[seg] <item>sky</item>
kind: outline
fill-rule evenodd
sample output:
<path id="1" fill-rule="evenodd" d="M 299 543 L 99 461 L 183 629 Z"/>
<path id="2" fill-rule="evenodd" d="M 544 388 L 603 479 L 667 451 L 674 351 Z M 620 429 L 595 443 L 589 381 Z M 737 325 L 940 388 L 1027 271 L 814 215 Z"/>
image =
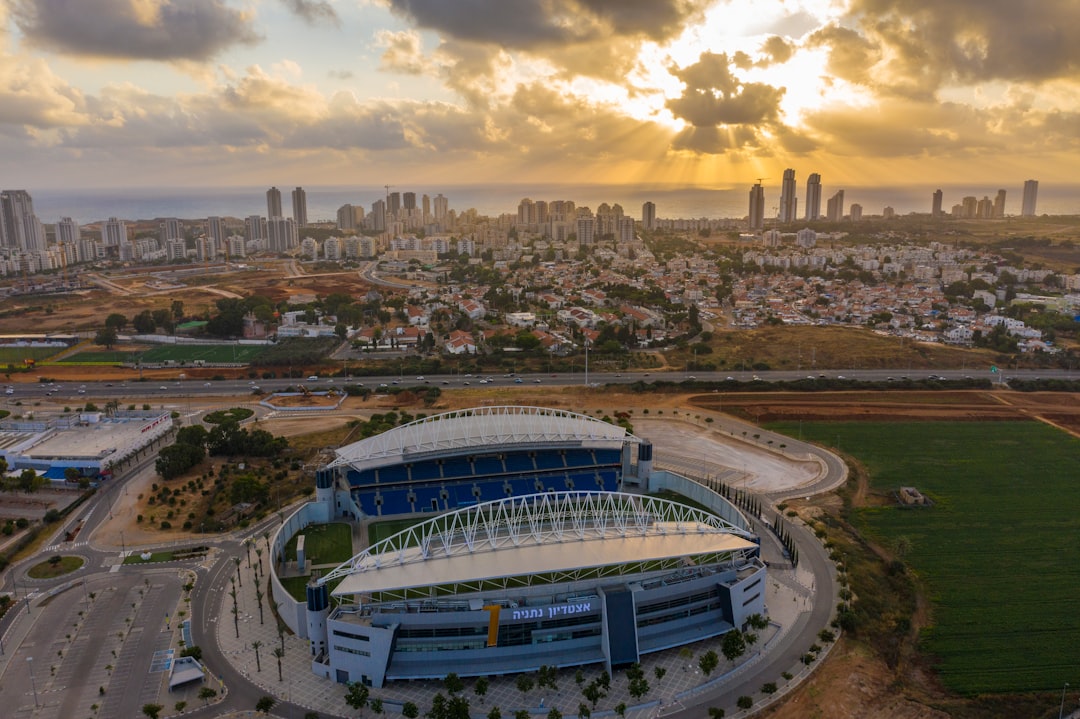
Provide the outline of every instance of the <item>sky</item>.
<path id="1" fill-rule="evenodd" d="M 861 186 L 974 182 L 1073 182 L 1080 163 L 1080 0 L 0 0 L 0 186 L 8 188 L 398 184 L 539 183 L 673 184 L 723 188 L 778 183 L 785 168 Z"/>

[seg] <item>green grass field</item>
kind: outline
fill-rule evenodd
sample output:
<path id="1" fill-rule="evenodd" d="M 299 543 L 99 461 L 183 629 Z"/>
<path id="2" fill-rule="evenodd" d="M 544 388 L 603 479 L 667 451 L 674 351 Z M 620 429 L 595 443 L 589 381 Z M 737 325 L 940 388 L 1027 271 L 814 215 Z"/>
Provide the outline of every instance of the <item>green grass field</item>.
<path id="1" fill-rule="evenodd" d="M 305 538 L 305 553 L 307 561 L 312 564 L 340 564 L 350 559 L 353 555 L 351 532 L 350 525 L 343 523 L 334 523 L 322 525 L 311 525 L 290 539 L 285 548 L 285 556 L 288 561 L 296 561 L 296 545 L 299 534 L 303 534 Z"/>
<path id="2" fill-rule="evenodd" d="M 131 352 L 120 349 L 109 351 L 100 350 L 84 351 L 67 358 L 64 363 L 109 362 L 117 363 L 139 361 L 149 364 L 169 361 L 180 362 L 190 362 L 201 360 L 211 363 L 247 363 L 265 351 L 265 347 L 261 346 L 184 345 L 162 345 L 147 350 Z"/>
<path id="3" fill-rule="evenodd" d="M 886 491 L 912 485 L 935 500 L 934 507 L 914 509 L 887 507 L 858 510 L 856 522 L 886 547 L 909 545 L 904 559 L 922 580 L 933 606 L 933 624 L 921 637 L 923 649 L 941 660 L 937 668 L 944 683 L 961 694 L 1006 693 L 1057 689 L 1080 674 L 1080 613 L 1075 606 L 1080 574 L 1080 440 L 1038 422 L 969 423 L 802 423 L 803 436 L 829 446 L 838 446 L 867 466 L 873 489 Z M 799 431 L 795 422 L 771 426 L 792 435 Z"/>
<path id="4" fill-rule="evenodd" d="M 24 359 L 31 359 L 40 362 L 65 350 L 62 348 L 31 347 L 0 347 L 0 365 L 5 367 L 10 364 L 21 368 Z"/>

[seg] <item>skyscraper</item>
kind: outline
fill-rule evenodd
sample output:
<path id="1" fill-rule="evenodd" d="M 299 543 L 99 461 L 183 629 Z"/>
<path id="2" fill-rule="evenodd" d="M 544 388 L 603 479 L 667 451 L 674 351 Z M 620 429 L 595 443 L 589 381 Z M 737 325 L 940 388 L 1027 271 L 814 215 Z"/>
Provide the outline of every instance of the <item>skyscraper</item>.
<path id="1" fill-rule="evenodd" d="M 45 239 L 43 227 L 34 213 L 32 199 L 25 190 L 6 190 L 0 193 L 0 245 L 26 251 L 45 250 Z"/>
<path id="2" fill-rule="evenodd" d="M 817 173 L 811 173 L 808 177 L 806 186 L 805 209 L 805 220 L 818 220 L 821 216 L 821 176 Z"/>
<path id="3" fill-rule="evenodd" d="M 442 222 L 446 217 L 448 210 L 448 198 L 444 197 L 440 192 L 434 199 L 434 218 L 436 222 Z"/>
<path id="4" fill-rule="evenodd" d="M 397 219 L 401 209 L 401 193 L 397 192 L 393 192 L 388 194 L 386 212 L 390 219 Z"/>
<path id="5" fill-rule="evenodd" d="M 165 218 L 159 223 L 160 237 L 163 247 L 167 241 L 175 239 L 184 239 L 184 229 L 183 224 L 178 218 L 172 217 L 170 218 Z"/>
<path id="6" fill-rule="evenodd" d="M 943 216 L 943 211 L 942 207 L 943 201 L 943 192 L 941 189 L 937 189 L 933 194 L 932 201 L 932 207 L 931 216 L 935 218 Z"/>
<path id="7" fill-rule="evenodd" d="M 126 223 L 122 220 L 115 217 L 110 217 L 102 226 L 102 241 L 105 247 L 118 247 L 127 242 L 128 238 Z"/>
<path id="8" fill-rule="evenodd" d="M 306 193 L 302 187 L 296 187 L 292 192 L 293 219 L 297 227 L 305 227 L 308 223 L 307 214 Z"/>
<path id="9" fill-rule="evenodd" d="M 795 170 L 790 168 L 784 171 L 782 185 L 778 220 L 784 224 L 796 221 L 797 204 Z"/>
<path id="10" fill-rule="evenodd" d="M 422 217 L 425 223 L 431 220 L 431 202 L 430 198 L 427 194 L 423 194 L 421 200 Z"/>
<path id="11" fill-rule="evenodd" d="M 1024 182 L 1023 190 L 1023 194 L 1021 215 L 1027 217 L 1036 215 L 1036 205 L 1038 189 L 1038 180 L 1028 180 Z"/>
<path id="12" fill-rule="evenodd" d="M 749 205 L 748 226 L 750 230 L 759 230 L 763 228 L 764 224 L 764 206 L 765 202 L 763 186 L 759 182 L 752 187 L 749 193 Z"/>
<path id="13" fill-rule="evenodd" d="M 656 207 L 654 203 L 649 200 L 642 205 L 642 225 L 645 230 L 651 230 L 655 229 Z"/>
<path id="14" fill-rule="evenodd" d="M 267 223 L 267 249 L 272 252 L 284 252 L 298 246 L 298 225 L 293 218 L 278 217 L 269 219 Z"/>
<path id="15" fill-rule="evenodd" d="M 223 247 L 226 239 L 229 235 L 224 219 L 219 216 L 211 216 L 207 218 L 206 232 L 207 238 L 214 241 L 213 247 Z"/>
<path id="16" fill-rule="evenodd" d="M 245 225 L 246 239 L 249 241 L 260 241 L 265 240 L 267 231 L 267 223 L 266 219 L 258 215 L 252 215 L 246 218 Z"/>
<path id="17" fill-rule="evenodd" d="M 355 229 L 354 213 L 352 205 L 347 203 L 341 206 L 337 211 L 337 227 L 341 230 L 351 230 Z"/>
<path id="18" fill-rule="evenodd" d="M 80 237 L 80 229 L 79 224 L 69 217 L 63 217 L 56 225 L 56 242 L 65 246 L 75 244 Z"/>
<path id="19" fill-rule="evenodd" d="M 1005 213 L 1006 189 L 999 189 L 994 201 L 993 212 L 993 217 L 998 218 L 1004 217 Z"/>
<path id="20" fill-rule="evenodd" d="M 407 211 L 412 211 L 417 209 L 416 198 L 416 192 L 405 192 L 403 195 L 403 209 Z"/>
<path id="21" fill-rule="evenodd" d="M 278 217 L 283 216 L 281 192 L 276 187 L 272 187 L 266 192 L 267 204 L 267 217 Z"/>
<path id="22" fill-rule="evenodd" d="M 827 219 L 831 222 L 838 222 L 842 221 L 844 214 L 844 190 L 840 189 L 827 201 Z"/>

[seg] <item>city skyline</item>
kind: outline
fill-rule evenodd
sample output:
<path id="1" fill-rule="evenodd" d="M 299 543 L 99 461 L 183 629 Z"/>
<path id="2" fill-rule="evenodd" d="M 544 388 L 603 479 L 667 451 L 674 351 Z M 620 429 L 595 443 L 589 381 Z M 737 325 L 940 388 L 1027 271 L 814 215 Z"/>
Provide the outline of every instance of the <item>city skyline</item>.
<path id="1" fill-rule="evenodd" d="M 652 3 L 601 3 L 596 0 L 524 0 L 511 6 L 497 0 L 469 0 L 469 12 L 446 13 L 435 0 L 336 1 L 328 0 L 35 0 L 4 0 L 0 13 L 0 150 L 7 159 L 0 186 L 39 189 L 98 187 L 372 184 L 483 182 L 551 183 L 569 177 L 603 183 L 664 183 L 745 189 L 758 177 L 777 182 L 786 167 L 814 168 L 835 188 L 923 181 L 937 185 L 975 183 L 989 177 L 1010 188 L 1033 176 L 1049 184 L 1069 182 L 1080 154 L 1080 6 L 1068 0 L 1032 4 L 877 0 L 799 0 L 765 3 L 748 0 L 658 0 Z"/>

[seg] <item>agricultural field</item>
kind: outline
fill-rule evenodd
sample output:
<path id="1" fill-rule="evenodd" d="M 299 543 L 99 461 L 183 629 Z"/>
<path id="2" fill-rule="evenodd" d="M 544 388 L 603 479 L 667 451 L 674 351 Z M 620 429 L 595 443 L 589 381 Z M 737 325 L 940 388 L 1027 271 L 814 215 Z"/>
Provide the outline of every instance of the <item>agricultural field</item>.
<path id="1" fill-rule="evenodd" d="M 1075 607 L 1075 594 L 1080 582 L 1080 547 L 1075 540 L 1080 528 L 1079 439 L 1039 422 L 802 422 L 802 436 L 840 449 L 860 461 L 869 475 L 871 498 L 853 513 L 859 528 L 887 550 L 902 558 L 916 574 L 932 606 L 931 624 L 921 635 L 921 648 L 938 661 L 936 668 L 944 685 L 963 695 L 1054 690 L 1080 672 L 1080 658 L 1074 650 L 1080 643 L 1080 616 Z M 933 506 L 905 509 L 890 499 L 899 486 L 914 486 L 934 501 Z M 797 423 L 785 422 L 769 426 L 789 434 L 799 432 Z"/>
<path id="2" fill-rule="evenodd" d="M 248 363 L 266 350 L 265 346 L 197 345 L 163 345 L 139 351 L 126 351 L 119 349 L 110 351 L 96 350 L 80 352 L 65 359 L 61 364 L 73 364 L 110 362 L 117 363 L 138 361 L 147 364 L 158 364 L 170 361 L 178 363 L 189 363 L 199 360 L 212 364 L 221 363 Z"/>

